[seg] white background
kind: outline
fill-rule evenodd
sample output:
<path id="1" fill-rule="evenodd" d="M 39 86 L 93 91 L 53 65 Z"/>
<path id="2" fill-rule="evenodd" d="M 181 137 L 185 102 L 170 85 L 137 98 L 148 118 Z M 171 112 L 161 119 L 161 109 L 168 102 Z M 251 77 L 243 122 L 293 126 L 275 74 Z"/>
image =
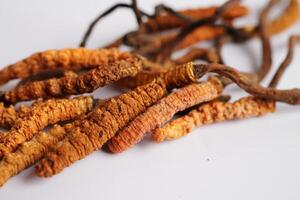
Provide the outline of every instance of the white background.
<path id="1" fill-rule="evenodd" d="M 278 104 L 277 112 L 263 117 L 241 121 L 228 122 L 199 128 L 189 135 L 179 140 L 157 144 L 153 143 L 148 138 L 125 153 L 114 155 L 98 151 L 73 165 L 54 177 L 45 179 L 36 177 L 32 167 L 8 181 L 6 185 L 0 189 L 0 200 L 27 199 L 33 200 L 38 199 L 48 200 L 53 199 L 150 199 L 226 199 L 261 200 L 265 199 L 280 200 L 284 199 L 295 200 L 300 198 L 299 186 L 300 182 L 300 127 L 299 121 L 300 107 Z M 77 46 L 88 24 L 97 14 L 118 1 L 92 0 L 71 0 L 54 0 L 50 1 L 30 0 L 23 1 L 11 0 L 0 0 L 0 66 L 5 66 L 38 51 L 49 49 L 57 49 Z M 92 35 L 92 39 L 88 43 L 88 47 L 98 47 L 135 28 L 135 22 L 132 13 L 127 10 L 119 10 L 101 23 Z M 225 60 L 229 64 L 243 70 L 250 70 L 259 66 L 261 57 L 260 44 L 258 40 L 254 40 L 249 43 L 241 45 L 227 45 L 224 51 Z M 140 6 L 150 12 L 155 4 L 163 2 L 176 8 L 183 8 L 220 3 L 224 1 L 175 0 L 166 1 L 150 0 L 140 0 Z M 292 33 L 300 34 L 299 23 L 291 29 L 272 39 L 274 66 L 277 66 L 286 54 L 287 37 Z M 285 75 L 279 87 L 281 88 L 300 87 L 300 56 L 296 56 L 291 66 Z M 245 1 L 253 13 L 240 23 L 250 23 L 256 21 L 256 15 L 266 1 Z M 117 89 L 108 87 L 97 90 L 97 96 L 107 97 L 118 93 Z M 230 88 L 228 92 L 240 94 L 236 88 Z M 300 55 L 300 48 L 298 45 L 296 55 Z"/>

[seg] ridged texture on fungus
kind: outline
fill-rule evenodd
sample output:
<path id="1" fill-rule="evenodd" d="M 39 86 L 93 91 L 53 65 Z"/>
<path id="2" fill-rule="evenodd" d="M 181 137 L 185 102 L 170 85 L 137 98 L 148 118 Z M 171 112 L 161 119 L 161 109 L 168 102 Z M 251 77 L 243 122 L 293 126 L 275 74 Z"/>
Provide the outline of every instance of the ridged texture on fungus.
<path id="1" fill-rule="evenodd" d="M 273 101 L 260 99 L 260 98 L 249 96 L 232 103 L 219 101 L 215 102 L 210 102 L 200 106 L 194 109 L 187 114 L 172 121 L 168 123 L 162 128 L 157 128 L 152 134 L 152 139 L 157 142 L 161 142 L 167 140 L 177 139 L 186 135 L 192 131 L 196 127 L 223 121 L 234 120 L 260 116 L 275 111 L 275 102 Z"/>
<path id="2" fill-rule="evenodd" d="M 46 133 L 44 132 L 40 132 L 31 140 L 20 145 L 16 151 L 12 153 L 6 154 L 0 162 L 0 187 L 9 180 L 8 179 L 22 171 L 22 170 L 38 161 L 48 150 L 55 147 L 59 141 L 65 137 L 66 133 L 65 127 L 69 126 L 69 124 L 63 127 L 56 125 L 52 128 Z"/>
<path id="3" fill-rule="evenodd" d="M 169 120 L 178 112 L 200 103 L 209 101 L 219 96 L 223 89 L 222 85 L 218 79 L 215 78 L 203 83 L 197 84 L 192 84 L 170 94 L 166 97 L 162 99 L 143 113 L 137 117 L 132 121 L 122 130 L 107 143 L 109 150 L 113 152 L 121 152 L 129 148 L 141 140 L 146 133 L 151 131 L 156 128 L 161 126 Z"/>
<path id="4" fill-rule="evenodd" d="M 5 134 L 0 144 L 0 158 L 5 154 L 10 152 L 16 149 L 18 145 L 30 139 L 40 131 L 49 125 L 54 124 L 58 122 L 72 119 L 81 115 L 91 109 L 93 105 L 93 101 L 92 97 L 88 96 L 79 97 L 72 99 L 51 99 L 44 102 L 38 104 L 31 109 L 23 118 L 19 118 L 15 124 L 10 131 L 2 134 Z"/>
<path id="5" fill-rule="evenodd" d="M 58 173 L 76 161 L 81 159 L 98 149 L 108 140 L 120 129 L 122 128 L 130 121 L 139 114 L 145 111 L 147 107 L 151 105 L 163 97 L 165 88 L 159 83 L 154 82 L 149 84 L 139 87 L 132 91 L 130 91 L 117 97 L 111 99 L 96 108 L 85 117 L 77 122 L 67 136 L 57 148 L 51 152 L 48 153 L 39 163 L 36 167 L 36 172 L 39 176 L 48 177 Z"/>
<path id="6" fill-rule="evenodd" d="M 164 14 L 166 15 L 161 15 L 156 17 L 156 18 L 148 20 L 148 21 L 142 24 L 146 29 L 147 32 L 156 32 L 180 27 L 185 25 L 187 24 L 183 20 L 179 19 L 175 16 L 170 14 Z M 217 10 L 217 7 L 209 7 L 209 8 L 187 9 L 188 10 L 179 11 L 179 13 L 185 16 L 189 17 L 194 20 L 199 20 L 214 15 Z M 248 8 L 241 5 L 236 5 L 226 12 L 223 17 L 225 19 L 233 19 L 239 17 L 244 16 L 248 14 Z"/>
<path id="7" fill-rule="evenodd" d="M 54 97 L 59 97 L 67 95 L 76 94 L 80 94 L 84 93 L 91 92 L 98 88 L 128 76 L 132 76 L 136 75 L 141 68 L 141 62 L 139 58 L 136 57 L 128 59 L 119 61 L 109 64 L 100 66 L 76 77 L 69 77 L 55 78 L 43 81 L 38 81 L 22 85 L 4 94 L 4 99 L 6 102 L 13 103 L 20 101 L 30 100 L 39 98 Z"/>
<path id="8" fill-rule="evenodd" d="M 49 50 L 44 52 L 36 53 L 14 64 L 8 66 L 1 70 L 0 71 L 0 85 L 5 83 L 12 79 L 21 78 L 25 78 L 41 72 L 49 70 L 62 69 L 68 69 L 77 70 L 83 68 L 92 68 L 96 67 L 100 65 L 111 63 L 120 60 L 125 59 L 131 56 L 130 54 L 125 52 L 121 52 L 116 49 L 106 49 L 94 50 L 82 48 L 78 48 L 75 49 Z"/>
<path id="9" fill-rule="evenodd" d="M 29 112 L 30 108 L 31 107 L 29 107 L 22 105 L 16 110 L 11 104 L 9 107 L 5 107 L 3 103 L 0 103 L 0 127 L 3 128 L 8 128 L 8 129 L 12 127 L 15 122 L 18 118 L 23 117 Z"/>

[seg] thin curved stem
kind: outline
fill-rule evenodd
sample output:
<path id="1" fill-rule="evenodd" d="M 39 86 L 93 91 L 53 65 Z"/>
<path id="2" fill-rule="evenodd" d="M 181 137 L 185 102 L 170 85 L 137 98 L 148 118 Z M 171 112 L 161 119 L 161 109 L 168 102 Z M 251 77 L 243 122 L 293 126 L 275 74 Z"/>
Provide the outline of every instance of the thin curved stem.
<path id="1" fill-rule="evenodd" d="M 294 55 L 294 50 L 296 43 L 300 42 L 300 35 L 292 35 L 289 39 L 289 47 L 288 52 L 285 59 L 284 60 L 279 67 L 271 81 L 269 85 L 269 87 L 273 88 L 277 87 L 278 84 L 283 75 L 287 68 L 289 66 L 293 59 Z"/>

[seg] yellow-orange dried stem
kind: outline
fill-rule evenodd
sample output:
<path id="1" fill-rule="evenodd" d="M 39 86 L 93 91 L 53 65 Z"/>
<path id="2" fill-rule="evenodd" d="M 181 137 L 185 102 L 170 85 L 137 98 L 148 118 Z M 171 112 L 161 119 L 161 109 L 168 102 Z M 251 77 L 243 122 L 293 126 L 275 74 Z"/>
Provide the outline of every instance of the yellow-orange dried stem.
<path id="1" fill-rule="evenodd" d="M 275 111 L 275 102 L 271 100 L 265 100 L 255 97 L 250 96 L 243 98 L 232 103 L 228 102 L 223 102 L 219 101 L 215 102 L 210 102 L 200 106 L 194 109 L 187 114 L 183 116 L 173 120 L 161 128 L 155 129 L 152 134 L 152 139 L 157 142 L 162 142 L 166 140 L 171 140 L 180 138 L 186 135 L 192 131 L 196 127 L 214 123 L 219 122 L 233 120 L 243 119 L 247 118 L 260 116 Z"/>
<path id="2" fill-rule="evenodd" d="M 151 83 L 140 87 L 114 98 L 112 98 L 96 108 L 84 118 L 78 121 L 77 125 L 69 132 L 67 136 L 56 149 L 50 152 L 40 161 L 36 167 L 36 172 L 39 176 L 48 177 L 58 173 L 76 161 L 81 159 L 102 147 L 103 144 L 112 137 L 118 130 L 122 128 L 130 121 L 139 114 L 145 111 L 147 107 L 151 105 L 163 97 L 165 90 L 164 86 L 156 82 Z"/>
<path id="3" fill-rule="evenodd" d="M 11 130 L 5 134 L 0 144 L 0 158 L 5 154 L 10 152 L 16 149 L 18 145 L 30 139 L 40 131 L 49 125 L 51 125 L 61 121 L 69 120 L 79 116 L 91 109 L 93 105 L 93 98 L 89 96 L 85 96 L 72 99 L 50 99 L 34 106 L 32 108 L 23 118 L 19 118 L 15 123 Z"/>
<path id="4" fill-rule="evenodd" d="M 141 63 L 139 58 L 135 57 L 129 59 L 117 61 L 117 62 L 105 65 L 100 66 L 76 77 L 69 77 L 55 78 L 43 81 L 38 81 L 22 85 L 4 94 L 4 101 L 11 103 L 15 103 L 19 101 L 23 101 L 35 99 L 39 98 L 58 97 L 74 94 L 80 94 L 84 93 L 91 92 L 98 88 L 128 76 L 132 76 L 136 75 L 139 71 L 141 67 Z"/>
<path id="5" fill-rule="evenodd" d="M 68 124 L 63 127 L 56 125 L 52 128 L 46 133 L 44 132 L 40 132 L 31 140 L 20 145 L 16 151 L 12 153 L 6 154 L 0 162 L 0 186 L 3 186 L 8 180 L 10 178 L 36 162 L 48 151 L 56 146 L 59 141 L 63 139 L 66 135 L 66 131 L 65 127 L 72 125 Z"/>
<path id="6" fill-rule="evenodd" d="M 269 23 L 266 27 L 267 32 L 272 35 L 277 34 L 283 31 L 291 26 L 297 22 L 299 18 L 300 14 L 300 8 L 298 0 L 290 0 L 289 4 L 286 9 L 282 12 L 283 13 Z"/>
<path id="7" fill-rule="evenodd" d="M 36 53 L 14 64 L 8 66 L 1 70 L 0 71 L 0 85 L 5 83 L 12 79 L 21 78 L 25 78 L 44 71 L 60 69 L 70 69 L 74 70 L 84 68 L 92 68 L 96 67 L 100 65 L 107 64 L 121 60 L 126 59 L 131 56 L 130 54 L 125 52 L 121 52 L 116 49 L 106 49 L 94 50 L 82 48 L 75 49 L 49 50 L 44 52 Z"/>
<path id="8" fill-rule="evenodd" d="M 150 19 L 144 23 L 143 22 L 142 27 L 146 29 L 147 32 L 155 32 L 176 28 L 181 27 L 186 25 L 187 23 L 184 21 L 171 14 L 166 14 L 164 15 L 160 15 L 154 18 L 155 19 Z M 179 11 L 180 14 L 189 17 L 194 20 L 198 20 L 209 17 L 213 16 L 217 10 L 217 7 L 211 7 L 207 8 L 204 8 L 190 9 Z M 238 4 L 229 9 L 228 11 L 224 13 L 223 18 L 229 20 L 247 15 L 248 13 L 248 8 L 244 6 Z"/>
<path id="9" fill-rule="evenodd" d="M 120 152 L 126 150 L 141 140 L 147 132 L 149 132 L 156 128 L 161 126 L 173 117 L 177 112 L 182 111 L 192 106 L 196 105 L 200 103 L 209 101 L 216 98 L 222 93 L 223 87 L 218 78 L 213 78 L 209 81 L 198 84 L 192 84 L 185 87 L 170 94 L 166 97 L 162 99 L 143 113 L 137 117 L 132 121 L 123 129 L 108 142 L 107 145 L 110 151 L 115 153 Z"/>
<path id="10" fill-rule="evenodd" d="M 142 85 L 150 82 L 157 78 L 159 78 L 163 80 L 168 90 L 169 89 L 178 88 L 189 84 L 197 81 L 197 79 L 203 75 L 201 71 L 197 71 L 194 67 L 194 63 L 190 62 L 188 63 L 187 63 L 166 69 L 159 69 L 161 70 L 155 69 L 143 70 L 134 77 L 128 77 L 119 81 L 118 84 L 119 86 L 129 88 L 134 88 L 140 85 Z"/>

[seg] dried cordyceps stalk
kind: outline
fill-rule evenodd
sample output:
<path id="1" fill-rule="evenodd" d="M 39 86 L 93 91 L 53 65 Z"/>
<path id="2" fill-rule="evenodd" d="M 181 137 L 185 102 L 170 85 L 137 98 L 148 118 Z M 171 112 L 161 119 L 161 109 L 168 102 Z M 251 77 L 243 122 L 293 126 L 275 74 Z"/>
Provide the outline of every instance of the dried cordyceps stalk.
<path id="1" fill-rule="evenodd" d="M 271 100 L 264 100 L 260 98 L 250 96 L 243 98 L 232 103 L 219 101 L 207 103 L 196 108 L 187 114 L 172 121 L 165 125 L 164 127 L 155 129 L 152 134 L 152 139 L 157 142 L 162 142 L 165 140 L 170 140 L 177 139 L 186 135 L 192 131 L 196 127 L 223 121 L 242 119 L 247 118 L 260 116 L 275 111 L 275 102 Z"/>
<path id="2" fill-rule="evenodd" d="M 30 108 L 26 106 L 22 105 L 20 107 L 17 111 L 14 107 L 14 106 L 5 107 L 3 103 L 0 103 L 0 127 L 3 128 L 11 128 L 11 127 L 15 122 L 18 118 L 21 118 L 25 116 L 30 110 Z"/>
<path id="3" fill-rule="evenodd" d="M 200 103 L 209 101 L 218 97 L 221 93 L 223 89 L 222 83 L 216 78 L 212 78 L 208 81 L 203 83 L 189 85 L 170 94 L 166 97 L 162 99 L 133 120 L 129 124 L 110 140 L 108 141 L 107 145 L 110 151 L 115 152 L 113 153 L 121 152 L 129 148 L 138 142 L 143 138 L 145 134 L 162 125 L 172 118 L 177 112 L 182 111 L 190 107 Z"/>
<path id="4" fill-rule="evenodd" d="M 118 61 L 110 64 L 102 65 L 76 77 L 69 77 L 55 78 L 43 81 L 38 81 L 19 86 L 12 90 L 4 93 L 3 97 L 3 101 L 9 103 L 15 103 L 19 101 L 23 101 L 35 99 L 40 98 L 57 97 L 61 97 L 66 95 L 88 93 L 86 92 L 91 92 L 98 88 L 128 76 L 133 76 L 137 74 L 141 68 L 141 60 L 137 57 L 127 59 Z"/>
<path id="5" fill-rule="evenodd" d="M 77 97 L 73 99 L 50 99 L 36 105 L 32 107 L 30 111 L 22 118 L 19 118 L 15 123 L 11 130 L 5 134 L 0 144 L 0 157 L 4 156 L 3 155 L 12 151 L 20 144 L 26 141 L 31 139 L 37 132 L 42 130 L 49 125 L 62 121 L 73 119 L 85 113 L 92 108 L 93 104 L 93 98 L 89 96 L 85 96 L 81 97 Z"/>
<path id="6" fill-rule="evenodd" d="M 289 65 L 292 61 L 294 54 L 294 48 L 297 42 L 300 42 L 300 35 L 293 35 L 289 38 L 288 51 L 287 55 L 286 57 L 278 69 L 271 81 L 269 85 L 269 87 L 273 87 L 272 88 L 276 87 L 283 74 Z"/>
<path id="7" fill-rule="evenodd" d="M 20 145 L 16 151 L 12 153 L 9 153 L 3 157 L 3 158 L 0 162 L 0 186 L 3 186 L 8 180 L 10 178 L 36 162 L 47 152 L 52 148 L 54 148 L 60 140 L 61 141 L 66 135 L 66 129 L 70 129 L 71 124 L 67 124 L 63 127 L 58 125 L 54 125 L 54 127 L 50 129 L 47 133 L 43 132 L 39 132 L 33 139 Z"/>
<path id="8" fill-rule="evenodd" d="M 153 82 L 140 87 L 114 98 L 112 98 L 96 108 L 85 117 L 77 122 L 72 129 L 58 147 L 49 153 L 40 161 L 36 167 L 36 172 L 39 176 L 48 177 L 58 173 L 76 161 L 81 159 L 98 149 L 113 136 L 116 132 L 122 128 L 130 121 L 139 114 L 143 112 L 150 106 L 164 96 L 165 90 L 164 85 L 159 82 Z"/>
<path id="9" fill-rule="evenodd" d="M 8 66 L 1 70 L 0 71 L 0 85 L 5 83 L 12 79 L 21 78 L 25 78 L 44 71 L 60 69 L 66 69 L 77 70 L 83 68 L 94 68 L 100 65 L 106 64 L 129 58 L 131 55 L 125 52 L 121 52 L 116 49 L 106 49 L 94 50 L 82 48 L 78 48 L 76 49 L 48 50 L 44 52 L 36 53 L 14 64 Z"/>
<path id="10" fill-rule="evenodd" d="M 151 69 L 148 71 L 144 70 L 139 73 L 134 77 L 128 77 L 123 79 L 118 82 L 118 85 L 127 88 L 134 88 L 140 85 L 142 85 L 150 82 L 157 78 L 159 78 L 163 80 L 167 88 L 167 89 L 171 89 L 180 87 L 196 82 L 199 78 L 203 76 L 202 71 L 198 71 L 194 66 L 192 62 L 188 63 L 187 63 L 173 67 L 166 69 L 168 70 L 160 69 L 162 70 L 155 69 Z"/>
<path id="11" fill-rule="evenodd" d="M 275 112 L 275 102 L 271 100 L 267 100 L 255 97 L 247 97 L 239 100 L 233 103 L 215 102 L 210 102 L 204 105 L 201 105 L 197 108 L 193 110 L 189 113 L 181 117 L 170 122 L 162 128 L 157 128 L 154 132 L 153 130 L 152 138 L 154 141 L 159 142 L 166 140 L 176 139 L 186 135 L 195 127 L 216 122 L 237 119 L 241 119 L 250 117 L 259 116 L 271 112 Z M 296 42 L 300 41 L 300 36 L 292 35 L 289 40 L 289 50 L 287 56 L 277 70 L 269 86 L 275 88 L 280 80 L 283 74 L 291 62 L 293 58 L 293 52 Z"/>
<path id="12" fill-rule="evenodd" d="M 268 33 L 272 35 L 277 34 L 283 31 L 298 21 L 300 14 L 300 8 L 298 0 L 290 0 L 289 4 L 286 9 L 282 12 L 283 13 L 269 23 L 266 28 L 268 32 Z"/>
<path id="13" fill-rule="evenodd" d="M 147 32 L 155 32 L 167 30 L 180 27 L 187 25 L 187 22 L 177 17 L 172 14 L 166 14 L 164 15 L 159 15 L 155 17 L 152 19 L 150 19 L 141 25 L 146 31 Z M 190 9 L 179 11 L 177 12 L 184 16 L 191 18 L 193 20 L 199 20 L 205 18 L 210 17 L 216 13 L 217 11 L 217 7 L 211 7 L 207 8 L 204 8 Z M 224 13 L 222 16 L 223 19 L 232 20 L 232 19 L 244 16 L 248 14 L 248 10 L 247 7 L 237 4 Z"/>

